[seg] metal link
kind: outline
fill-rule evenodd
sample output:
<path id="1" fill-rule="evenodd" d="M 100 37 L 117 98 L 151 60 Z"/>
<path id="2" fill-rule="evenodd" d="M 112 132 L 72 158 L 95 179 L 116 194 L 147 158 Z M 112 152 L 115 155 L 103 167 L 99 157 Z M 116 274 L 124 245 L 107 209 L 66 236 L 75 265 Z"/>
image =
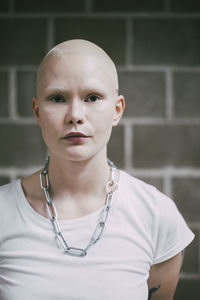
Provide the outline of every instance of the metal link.
<path id="1" fill-rule="evenodd" d="M 99 240 L 101 236 L 105 226 L 105 222 L 101 221 L 103 222 L 98 223 L 97 228 L 96 226 L 95 232 L 94 232 L 92 237 L 91 239 L 91 243 L 94 244 Z"/>
<path id="2" fill-rule="evenodd" d="M 67 249 L 69 249 L 69 247 L 61 232 L 58 232 L 56 237 L 57 237 L 58 240 L 65 251 L 67 252 Z"/>
<path id="3" fill-rule="evenodd" d="M 47 157 L 43 171 L 40 174 L 40 180 L 41 188 L 44 190 L 48 190 L 49 188 L 49 184 L 48 169 L 49 161 L 49 157 Z"/>
<path id="4" fill-rule="evenodd" d="M 50 202 L 48 201 L 46 202 L 46 206 L 48 214 L 50 219 L 54 218 L 57 219 L 57 211 L 55 206 L 53 202 L 50 200 Z M 49 195 L 48 192 L 47 194 Z M 51 210 L 52 208 L 52 212 Z M 53 215 L 52 213 L 53 211 Z"/>
<path id="5" fill-rule="evenodd" d="M 108 181 L 106 185 L 106 189 L 107 193 L 114 192 L 118 187 L 118 183 L 116 182 Z"/>
<path id="6" fill-rule="evenodd" d="M 82 256 L 86 256 L 87 252 L 83 249 L 74 247 L 69 247 L 66 252 L 68 254 L 73 256 L 77 256 L 81 257 Z"/>
<path id="7" fill-rule="evenodd" d="M 44 172 L 40 173 L 40 183 L 43 190 L 48 190 L 49 188 L 49 182 L 48 173 L 46 171 L 42 171 Z"/>
<path id="8" fill-rule="evenodd" d="M 78 248 L 74 247 L 69 247 L 59 227 L 57 219 L 57 211 L 55 206 L 53 202 L 50 198 L 49 191 L 48 193 L 49 188 L 48 167 L 49 162 L 49 158 L 47 158 L 44 169 L 40 174 L 40 179 L 41 187 L 44 191 L 46 199 L 46 207 L 48 214 L 50 220 L 51 220 L 55 233 L 57 239 L 64 250 L 66 254 L 78 257 L 83 257 L 87 255 L 87 250 L 100 239 L 104 230 L 109 212 L 112 204 L 113 195 L 118 186 L 118 185 L 115 181 L 115 174 L 116 168 L 114 164 L 109 159 L 108 162 L 111 167 L 111 179 L 107 182 L 106 187 L 107 194 L 106 197 L 106 203 L 100 215 L 99 221 L 96 227 L 88 245 L 85 249 Z"/>

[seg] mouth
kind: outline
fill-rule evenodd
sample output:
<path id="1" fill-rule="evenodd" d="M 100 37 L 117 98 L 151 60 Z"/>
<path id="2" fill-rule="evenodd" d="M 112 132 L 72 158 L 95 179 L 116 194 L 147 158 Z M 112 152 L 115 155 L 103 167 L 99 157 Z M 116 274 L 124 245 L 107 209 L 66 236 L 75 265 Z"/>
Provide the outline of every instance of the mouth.
<path id="1" fill-rule="evenodd" d="M 71 132 L 64 136 L 65 139 L 76 137 L 84 137 L 82 138 L 86 137 L 84 138 L 88 137 L 88 136 L 80 132 Z"/>
<path id="2" fill-rule="evenodd" d="M 70 142 L 77 143 L 81 143 L 86 139 L 90 137 L 84 134 L 85 133 L 77 132 L 71 132 L 67 134 L 62 138 Z"/>

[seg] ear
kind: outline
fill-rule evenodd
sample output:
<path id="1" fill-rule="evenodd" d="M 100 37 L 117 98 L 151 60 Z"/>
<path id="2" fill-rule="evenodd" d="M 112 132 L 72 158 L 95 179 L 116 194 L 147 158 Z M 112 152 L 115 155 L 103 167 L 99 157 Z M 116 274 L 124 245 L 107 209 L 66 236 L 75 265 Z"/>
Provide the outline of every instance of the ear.
<path id="1" fill-rule="evenodd" d="M 40 121 L 39 108 L 38 99 L 34 97 L 33 96 L 32 103 L 32 107 L 34 115 L 35 118 L 39 126 L 40 126 Z"/>
<path id="2" fill-rule="evenodd" d="M 117 126 L 123 114 L 125 107 L 125 99 L 123 95 L 119 95 L 117 98 L 115 105 L 115 112 L 113 117 L 113 121 L 112 125 L 115 126 Z"/>

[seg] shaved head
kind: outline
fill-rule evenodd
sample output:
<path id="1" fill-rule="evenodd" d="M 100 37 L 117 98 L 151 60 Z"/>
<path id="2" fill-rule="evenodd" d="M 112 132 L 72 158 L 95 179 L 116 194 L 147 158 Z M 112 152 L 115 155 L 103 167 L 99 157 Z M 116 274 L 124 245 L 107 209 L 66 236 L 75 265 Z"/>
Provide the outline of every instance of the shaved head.
<path id="1" fill-rule="evenodd" d="M 119 86 L 118 85 L 118 76 L 116 68 L 114 63 L 111 58 L 107 55 L 105 51 L 95 44 L 86 40 L 76 39 L 73 40 L 69 40 L 64 42 L 57 45 L 48 52 L 41 62 L 38 69 L 36 80 L 36 92 L 37 96 L 39 95 L 41 82 L 43 77 L 47 71 L 49 64 L 56 59 L 64 58 L 70 60 L 70 56 L 85 57 L 90 57 L 96 59 L 106 71 L 113 86 L 113 92 L 118 93 Z"/>

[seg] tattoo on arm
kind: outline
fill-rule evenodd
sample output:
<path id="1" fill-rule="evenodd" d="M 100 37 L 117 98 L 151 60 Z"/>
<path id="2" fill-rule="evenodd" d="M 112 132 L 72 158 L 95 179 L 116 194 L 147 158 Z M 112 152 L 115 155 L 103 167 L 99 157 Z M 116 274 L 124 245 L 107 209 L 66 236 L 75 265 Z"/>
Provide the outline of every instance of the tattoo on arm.
<path id="1" fill-rule="evenodd" d="M 157 292 L 157 291 L 160 287 L 162 285 L 157 286 L 159 287 L 154 287 L 150 289 L 149 288 L 149 293 L 148 300 L 150 300 L 152 296 L 153 293 Z"/>

